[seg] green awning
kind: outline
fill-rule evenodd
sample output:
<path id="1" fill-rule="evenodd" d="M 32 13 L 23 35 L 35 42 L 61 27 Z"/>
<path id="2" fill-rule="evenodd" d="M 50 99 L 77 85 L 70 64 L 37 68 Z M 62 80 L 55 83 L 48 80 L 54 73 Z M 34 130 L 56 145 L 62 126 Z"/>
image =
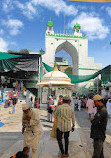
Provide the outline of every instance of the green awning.
<path id="1" fill-rule="evenodd" d="M 20 57 L 22 56 L 13 55 L 6 53 L 0 52 L 0 69 L 1 73 L 3 71 L 8 71 L 13 69 L 17 64 L 19 60 L 18 56 L 19 57 Z M 15 60 L 15 58 L 18 58 L 18 59 Z"/>
<path id="2" fill-rule="evenodd" d="M 0 52 L 0 60 L 6 59 L 17 58 L 21 56 L 19 56 L 6 53 Z"/>

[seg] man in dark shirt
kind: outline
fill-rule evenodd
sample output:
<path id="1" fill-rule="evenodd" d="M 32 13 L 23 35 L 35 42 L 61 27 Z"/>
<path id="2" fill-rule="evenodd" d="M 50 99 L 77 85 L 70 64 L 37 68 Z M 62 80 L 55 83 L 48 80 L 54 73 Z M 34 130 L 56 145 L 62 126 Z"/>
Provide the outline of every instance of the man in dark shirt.
<path id="1" fill-rule="evenodd" d="M 94 103 L 97 108 L 97 112 L 95 116 L 91 117 L 91 124 L 92 122 L 91 128 L 91 132 L 90 137 L 94 140 L 93 144 L 94 150 L 93 157 L 91 158 L 104 158 L 103 148 L 103 144 L 105 140 L 106 135 L 105 137 L 105 135 L 107 123 L 108 117 L 107 111 L 105 107 L 102 102 L 102 97 L 99 95 L 95 95 L 93 99 L 94 99 Z"/>

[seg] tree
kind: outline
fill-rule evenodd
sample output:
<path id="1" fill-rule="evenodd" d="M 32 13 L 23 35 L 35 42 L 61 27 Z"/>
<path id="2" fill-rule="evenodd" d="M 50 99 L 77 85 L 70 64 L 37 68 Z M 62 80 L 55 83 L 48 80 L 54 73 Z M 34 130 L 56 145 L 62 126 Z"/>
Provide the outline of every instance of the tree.
<path id="1" fill-rule="evenodd" d="M 17 51 L 9 50 L 8 51 L 9 54 L 14 53 L 19 53 Z"/>
<path id="2" fill-rule="evenodd" d="M 19 52 L 19 53 L 24 54 L 29 54 L 29 51 L 26 49 L 21 49 Z"/>
<path id="3" fill-rule="evenodd" d="M 72 73 L 72 67 L 69 67 L 65 69 L 65 73 L 73 74 Z"/>
<path id="4" fill-rule="evenodd" d="M 18 53 L 18 51 L 8 50 L 8 53 L 13 54 L 11 53 L 17 54 L 15 53 L 25 54 L 29 54 L 29 50 L 25 49 L 21 49 Z"/>

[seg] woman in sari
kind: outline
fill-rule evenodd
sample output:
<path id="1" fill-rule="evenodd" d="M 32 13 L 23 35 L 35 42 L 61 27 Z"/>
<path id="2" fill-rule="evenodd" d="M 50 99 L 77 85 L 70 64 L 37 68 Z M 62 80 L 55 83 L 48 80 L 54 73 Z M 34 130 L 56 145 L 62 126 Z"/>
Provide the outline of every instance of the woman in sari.
<path id="1" fill-rule="evenodd" d="M 51 133 L 51 137 L 57 138 L 56 137 L 56 133 L 58 122 L 58 116 L 55 116 L 54 114 L 58 106 L 62 105 L 63 103 L 63 96 L 61 94 L 59 97 L 58 103 L 53 112 L 54 120 L 54 121 Z"/>

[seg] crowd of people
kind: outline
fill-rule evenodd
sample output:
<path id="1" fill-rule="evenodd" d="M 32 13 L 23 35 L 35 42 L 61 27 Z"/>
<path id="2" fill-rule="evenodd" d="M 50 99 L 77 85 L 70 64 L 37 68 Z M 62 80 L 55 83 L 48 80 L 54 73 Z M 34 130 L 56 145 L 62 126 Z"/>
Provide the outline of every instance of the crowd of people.
<path id="1" fill-rule="evenodd" d="M 53 96 L 50 96 L 47 102 L 47 113 L 48 113 L 47 117 L 48 121 L 53 122 L 53 126 L 52 128 L 51 135 L 50 136 L 57 139 L 57 142 L 59 147 L 60 153 L 60 157 L 62 158 L 69 157 L 69 151 L 68 153 L 69 145 L 69 141 L 70 131 L 74 132 L 75 128 L 75 110 L 76 110 L 80 111 L 82 106 L 84 107 L 88 108 L 89 118 L 89 119 L 91 123 L 91 131 L 90 136 L 93 140 L 93 144 L 94 150 L 92 158 L 104 158 L 103 148 L 103 144 L 105 140 L 105 135 L 108 117 L 108 115 L 106 107 L 109 108 L 111 104 L 111 99 L 106 100 L 108 101 L 103 100 L 101 96 L 100 95 L 90 96 L 89 96 L 87 100 L 85 97 L 84 102 L 84 106 L 83 105 L 83 97 L 74 97 L 71 99 L 60 95 L 58 101 L 53 100 Z M 28 154 L 30 149 L 32 149 L 32 154 L 31 158 L 36 158 L 39 142 L 43 134 L 43 129 L 40 121 L 39 114 L 39 110 L 30 104 L 24 103 L 22 107 L 23 112 L 22 123 L 22 134 L 24 134 L 24 147 L 23 151 L 18 152 L 14 155 L 18 155 L 21 154 L 25 156 L 22 158 L 28 158 Z M 64 139 L 65 144 L 63 145 L 62 139 Z M 27 154 L 24 153 L 25 148 Z M 56 106 L 54 105 L 56 102 Z M 16 156 L 16 158 L 20 158 L 18 157 Z"/>
<path id="2" fill-rule="evenodd" d="M 89 117 L 90 120 L 93 115 L 94 117 L 97 112 L 97 107 L 95 105 L 93 96 L 89 96 L 86 104 L 86 108 L 88 109 Z M 102 98 L 101 102 L 102 100 L 102 102 L 106 108 L 107 109 L 108 117 L 111 117 L 111 99 L 107 97 L 106 98 Z"/>
<path id="3" fill-rule="evenodd" d="M 88 103 L 91 96 L 89 97 L 84 97 L 80 96 L 82 97 L 78 96 L 79 97 L 72 96 L 74 97 L 69 98 L 68 104 L 71 106 L 74 111 L 77 110 L 77 111 L 81 111 L 81 108 L 88 108 L 89 112 L 90 113 L 91 113 L 90 111 L 90 107 L 88 107 Z M 54 121 L 54 117 L 52 116 L 54 116 L 54 112 L 57 107 L 58 104 L 59 106 L 61 97 L 64 97 L 61 95 L 60 94 L 58 102 L 56 99 L 53 99 L 53 96 L 50 96 L 47 102 L 47 118 L 49 122 L 53 122 Z M 93 109 L 95 109 L 94 111 L 96 112 L 96 108 L 94 108 L 94 105 L 93 106 L 91 105 Z M 93 103 L 94 104 L 94 100 Z"/>
<path id="4" fill-rule="evenodd" d="M 10 114 L 14 114 L 15 112 L 15 105 L 16 105 L 18 101 L 19 93 L 18 91 L 7 91 L 6 94 L 6 98 L 4 108 L 8 108 L 8 107 L 12 106 L 12 113 Z"/>

